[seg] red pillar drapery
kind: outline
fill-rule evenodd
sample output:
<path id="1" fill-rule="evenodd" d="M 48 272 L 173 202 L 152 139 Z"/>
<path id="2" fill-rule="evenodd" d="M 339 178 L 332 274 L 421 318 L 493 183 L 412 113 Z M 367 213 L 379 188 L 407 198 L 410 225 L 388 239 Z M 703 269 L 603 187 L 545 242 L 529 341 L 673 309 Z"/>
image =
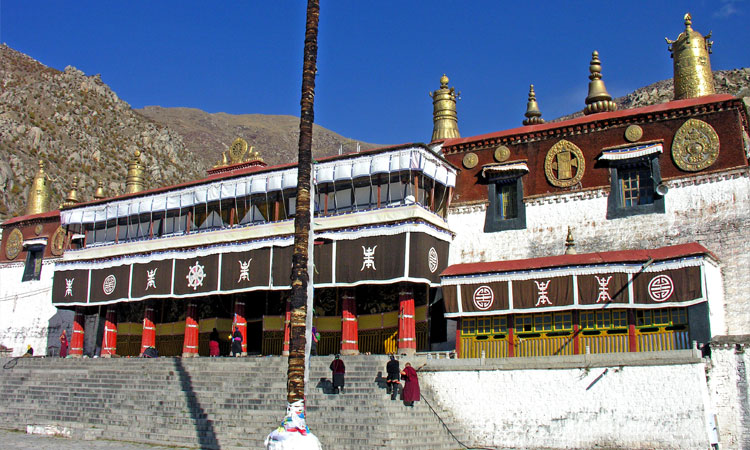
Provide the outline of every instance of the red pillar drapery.
<path id="1" fill-rule="evenodd" d="M 116 306 L 111 305 L 107 308 L 101 354 L 101 357 L 107 358 L 116 354 L 117 336 L 117 311 Z"/>
<path id="2" fill-rule="evenodd" d="M 245 302 L 240 300 L 236 300 L 234 310 L 234 326 L 239 328 L 240 332 L 242 336 L 242 350 L 241 355 L 246 357 L 247 353 L 247 322 L 245 316 Z M 231 331 L 234 332 L 234 329 Z"/>
<path id="3" fill-rule="evenodd" d="M 291 304 L 287 299 L 286 303 L 284 325 L 284 330 L 283 345 L 282 356 L 289 356 L 290 333 L 291 329 Z"/>
<path id="4" fill-rule="evenodd" d="M 353 290 L 347 289 L 342 295 L 342 328 L 341 355 L 355 355 L 359 354 L 358 343 L 358 324 L 357 320 L 355 295 Z"/>
<path id="5" fill-rule="evenodd" d="M 184 357 L 193 357 L 198 356 L 198 348 L 199 330 L 197 314 L 197 305 L 193 302 L 189 302 L 187 309 L 187 313 L 184 338 L 184 343 L 182 355 Z"/>
<path id="6" fill-rule="evenodd" d="M 399 310 L 398 333 L 398 354 L 414 355 L 416 352 L 416 336 L 415 315 L 414 298 L 413 289 L 409 286 L 401 286 L 399 294 Z"/>
<path id="7" fill-rule="evenodd" d="M 149 303 L 147 303 L 144 314 L 142 333 L 141 353 L 147 348 L 156 346 L 155 338 L 155 328 L 154 319 L 155 315 L 153 306 Z"/>
<path id="8" fill-rule="evenodd" d="M 83 313 L 83 309 L 80 307 L 76 307 L 73 326 L 73 333 L 71 338 L 69 354 L 73 357 L 82 357 L 83 353 L 84 335 L 84 329 L 85 317 Z"/>

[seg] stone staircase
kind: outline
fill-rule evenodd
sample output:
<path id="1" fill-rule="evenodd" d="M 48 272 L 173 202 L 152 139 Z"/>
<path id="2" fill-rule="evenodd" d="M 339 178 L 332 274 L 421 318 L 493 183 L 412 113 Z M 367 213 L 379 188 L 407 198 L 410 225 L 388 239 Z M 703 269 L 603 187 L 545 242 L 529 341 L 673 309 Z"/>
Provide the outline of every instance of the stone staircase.
<path id="1" fill-rule="evenodd" d="M 51 425 L 67 427 L 87 438 L 98 438 L 210 449 L 263 448 L 264 437 L 281 424 L 286 405 L 286 357 L 259 358 L 58 359 L 42 358 L 1 359 L 4 368 L 0 370 L 0 428 L 25 429 L 26 425 Z M 391 401 L 385 390 L 384 369 L 387 358 L 383 356 L 342 357 L 347 366 L 346 387 L 343 394 L 331 394 L 329 365 L 331 357 L 312 357 L 310 372 L 307 403 L 307 423 L 326 449 L 457 449 L 461 447 L 449 434 L 424 401 L 417 402 L 413 408 L 405 407 L 401 401 Z M 442 419 L 450 425 L 450 416 L 441 412 Z"/>

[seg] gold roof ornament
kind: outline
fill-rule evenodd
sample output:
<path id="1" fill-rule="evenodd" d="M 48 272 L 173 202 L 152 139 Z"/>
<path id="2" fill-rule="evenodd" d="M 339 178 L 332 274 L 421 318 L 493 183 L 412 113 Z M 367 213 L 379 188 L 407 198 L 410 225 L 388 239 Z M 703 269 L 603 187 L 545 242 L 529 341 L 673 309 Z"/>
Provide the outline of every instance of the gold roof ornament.
<path id="1" fill-rule="evenodd" d="M 534 90 L 534 85 L 531 83 L 528 96 L 527 109 L 525 115 L 526 119 L 523 120 L 523 125 L 532 125 L 543 124 L 546 122 L 541 118 L 542 114 L 538 106 Z"/>
<path id="2" fill-rule="evenodd" d="M 231 166 L 242 163 L 253 162 L 263 162 L 263 159 L 257 151 L 255 151 L 253 146 L 249 146 L 246 140 L 237 137 L 233 142 L 227 151 L 222 152 L 220 160 L 213 166 L 213 169 L 222 168 L 227 166 Z"/>
<path id="3" fill-rule="evenodd" d="M 603 112 L 617 111 L 617 106 L 608 92 L 602 79 L 601 68 L 598 51 L 593 51 L 589 69 L 590 70 L 588 95 L 585 101 L 586 105 L 583 114 L 588 115 Z"/>
<path id="4" fill-rule="evenodd" d="M 668 49 L 673 60 L 674 74 L 674 100 L 693 98 L 715 94 L 714 80 L 710 63 L 711 48 L 713 43 L 710 39 L 712 32 L 705 36 L 691 28 L 692 18 L 688 12 L 684 17 L 685 31 L 680 34 L 676 40 L 665 39 L 669 45 Z"/>
<path id="5" fill-rule="evenodd" d="M 134 158 L 129 162 L 127 175 L 125 193 L 128 194 L 140 192 L 145 190 L 144 177 L 144 167 L 141 163 L 140 158 L 141 152 L 137 149 L 134 153 Z"/>
<path id="6" fill-rule="evenodd" d="M 572 230 L 570 226 L 568 226 L 567 237 L 566 236 L 565 249 L 565 253 L 563 254 L 569 255 L 573 255 L 577 254 L 577 252 L 575 248 L 575 242 L 573 237 Z"/>
<path id="7" fill-rule="evenodd" d="M 71 188 L 65 200 L 62 205 L 63 208 L 73 206 L 80 202 L 78 195 L 78 183 L 79 181 L 77 176 L 74 176 L 72 184 L 71 183 Z"/>
<path id="8" fill-rule="evenodd" d="M 40 160 L 38 162 L 38 170 L 33 180 L 29 191 L 26 212 L 25 210 L 25 215 L 38 214 L 49 211 L 50 201 L 50 190 L 49 181 L 44 168 L 44 161 Z"/>
<path id="9" fill-rule="evenodd" d="M 444 74 L 440 79 L 441 85 L 439 89 L 429 93 L 433 100 L 433 118 L 434 126 L 431 141 L 435 141 L 453 138 L 459 138 L 460 134 L 458 129 L 457 122 L 456 101 L 460 96 L 460 92 L 456 92 L 454 87 L 448 88 L 449 78 Z"/>
<path id="10" fill-rule="evenodd" d="M 99 180 L 94 195 L 94 199 L 98 199 L 97 200 L 101 199 L 106 198 L 106 195 L 104 189 L 104 185 L 103 181 Z"/>

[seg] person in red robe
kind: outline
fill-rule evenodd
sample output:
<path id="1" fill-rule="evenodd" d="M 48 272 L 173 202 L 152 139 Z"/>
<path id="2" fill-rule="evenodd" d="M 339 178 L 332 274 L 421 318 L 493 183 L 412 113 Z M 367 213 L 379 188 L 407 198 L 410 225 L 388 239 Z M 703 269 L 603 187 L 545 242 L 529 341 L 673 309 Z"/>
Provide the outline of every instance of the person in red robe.
<path id="1" fill-rule="evenodd" d="M 59 339 L 60 339 L 60 349 L 59 356 L 64 359 L 67 355 L 68 351 L 68 340 L 66 334 L 66 330 L 63 329 Z"/>
<path id="2" fill-rule="evenodd" d="M 404 368 L 401 372 L 401 376 L 404 381 L 404 386 L 402 392 L 403 400 L 405 405 L 413 407 L 414 401 L 419 401 L 420 397 L 420 390 L 418 378 L 416 370 L 412 367 L 410 363 L 406 363 Z"/>
<path id="3" fill-rule="evenodd" d="M 332 362 L 329 367 L 332 372 L 332 385 L 334 394 L 343 393 L 345 381 L 345 366 L 344 362 L 340 359 L 340 355 L 337 354 Z"/>

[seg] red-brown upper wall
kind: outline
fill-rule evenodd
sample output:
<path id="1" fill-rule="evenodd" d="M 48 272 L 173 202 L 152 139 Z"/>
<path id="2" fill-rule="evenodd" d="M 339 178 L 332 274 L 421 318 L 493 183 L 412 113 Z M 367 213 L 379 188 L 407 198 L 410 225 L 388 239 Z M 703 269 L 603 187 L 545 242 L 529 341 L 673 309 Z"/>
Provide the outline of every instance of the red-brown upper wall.
<path id="1" fill-rule="evenodd" d="M 610 183 L 608 166 L 597 160 L 603 149 L 619 146 L 637 146 L 650 141 L 662 141 L 664 153 L 659 156 L 660 171 L 662 179 L 691 176 L 748 165 L 742 134 L 747 128 L 747 118 L 742 101 L 728 95 L 713 95 L 700 98 L 676 101 L 647 107 L 609 113 L 602 113 L 555 123 L 523 127 L 474 137 L 445 140 L 443 148 L 444 156 L 450 162 L 462 168 L 458 176 L 453 199 L 454 204 L 481 201 L 487 201 L 488 190 L 486 181 L 481 174 L 483 165 L 497 163 L 493 153 L 498 146 L 505 145 L 510 149 L 510 156 L 507 161 L 526 160 L 530 172 L 523 177 L 524 197 L 559 193 L 591 188 L 609 188 Z M 671 156 L 672 141 L 678 129 L 690 118 L 701 120 L 711 125 L 719 137 L 720 148 L 717 160 L 710 166 L 698 172 L 687 172 L 676 166 Z M 579 186 L 564 188 L 554 186 L 549 183 L 545 175 L 545 159 L 551 146 L 564 139 L 574 144 L 584 153 L 585 170 Z M 625 129 L 630 125 L 639 125 L 643 131 L 642 139 L 631 143 L 625 139 Z M 479 162 L 473 169 L 467 169 L 461 161 L 468 152 L 476 153 Z"/>
<path id="2" fill-rule="evenodd" d="M 47 243 L 44 250 L 43 258 L 59 257 L 63 253 L 57 249 L 61 248 L 53 245 L 53 241 L 60 226 L 60 219 L 59 210 L 39 214 L 23 216 L 11 219 L 2 224 L 2 242 L 0 246 L 0 263 L 7 262 L 26 262 L 27 249 L 23 247 L 23 242 L 43 238 L 47 238 Z M 7 249 L 9 241 L 17 228 L 20 231 L 22 238 L 20 242 L 20 251 L 13 259 L 9 259 Z M 53 246 L 55 248 L 56 256 L 53 252 Z"/>

